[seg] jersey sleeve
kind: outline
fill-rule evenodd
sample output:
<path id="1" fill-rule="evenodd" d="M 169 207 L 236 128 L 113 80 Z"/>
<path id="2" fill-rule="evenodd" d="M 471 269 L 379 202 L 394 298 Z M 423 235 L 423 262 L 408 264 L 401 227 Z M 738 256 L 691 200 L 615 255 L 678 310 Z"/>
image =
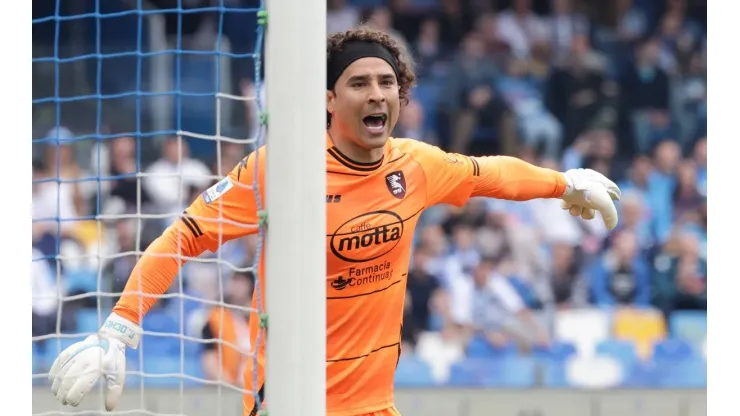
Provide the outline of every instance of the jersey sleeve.
<path id="1" fill-rule="evenodd" d="M 427 178 L 427 206 L 442 203 L 446 203 L 461 206 L 471 197 L 481 196 L 509 200 L 521 201 L 542 198 L 557 198 L 565 192 L 567 185 L 564 175 L 556 171 L 536 166 L 517 158 L 506 156 L 496 156 L 474 157 L 445 152 L 437 147 L 420 142 L 415 142 L 412 152 L 415 159 L 420 162 Z"/>
<path id="2" fill-rule="evenodd" d="M 464 205 L 471 196 L 474 186 L 473 177 L 476 173 L 476 167 L 472 159 L 463 155 L 452 153 L 448 153 L 437 147 L 421 142 L 411 141 L 411 152 L 414 158 L 421 166 L 426 176 L 427 188 L 427 206 L 445 203 L 460 206 Z"/>
<path id="3" fill-rule="evenodd" d="M 259 225 L 256 198 L 258 193 L 254 191 L 254 165 L 257 158 L 262 158 L 264 153 L 260 151 L 249 156 L 233 169 L 229 175 L 201 194 L 164 233 L 149 246 L 134 268 L 126 284 L 123 294 L 114 308 L 114 312 L 137 324 L 156 301 L 158 295 L 165 293 L 174 280 L 181 266 L 190 259 L 197 257 L 207 250 L 214 252 L 225 242 L 250 234 L 257 233 Z M 264 189 L 264 179 L 260 169 L 258 188 Z"/>

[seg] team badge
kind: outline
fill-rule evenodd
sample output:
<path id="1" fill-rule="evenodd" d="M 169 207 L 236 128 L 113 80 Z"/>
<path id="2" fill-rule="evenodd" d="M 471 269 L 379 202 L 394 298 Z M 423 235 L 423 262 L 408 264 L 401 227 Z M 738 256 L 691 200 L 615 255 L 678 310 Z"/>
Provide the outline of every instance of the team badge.
<path id="1" fill-rule="evenodd" d="M 385 179 L 387 188 L 393 196 L 399 199 L 403 199 L 406 194 L 406 183 L 404 175 L 402 171 L 397 171 L 391 173 L 387 175 Z"/>

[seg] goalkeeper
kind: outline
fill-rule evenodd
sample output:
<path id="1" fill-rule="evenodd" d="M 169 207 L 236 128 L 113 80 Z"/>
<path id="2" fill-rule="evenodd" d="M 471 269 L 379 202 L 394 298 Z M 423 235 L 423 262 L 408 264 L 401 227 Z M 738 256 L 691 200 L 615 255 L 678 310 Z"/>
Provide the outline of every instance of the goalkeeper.
<path id="1" fill-rule="evenodd" d="M 439 203 L 462 206 L 471 197 L 480 196 L 519 201 L 541 198 L 559 198 L 572 215 L 592 219 L 598 211 L 609 230 L 618 224 L 614 201 L 621 196 L 616 184 L 592 170 L 573 170 L 562 173 L 538 167 L 512 157 L 472 157 L 444 152 L 438 148 L 414 140 L 389 137 L 399 117 L 400 108 L 407 103 L 415 76 L 397 44 L 384 33 L 363 27 L 329 36 L 327 44 L 326 138 L 327 278 L 327 414 L 334 416 L 367 415 L 396 415 L 393 393 L 394 372 L 399 358 L 406 277 L 414 229 L 422 210 Z M 130 276 L 125 292 L 98 333 L 62 352 L 49 371 L 53 394 L 64 404 L 77 406 L 99 378 L 105 376 L 105 408 L 115 408 L 125 383 L 125 348 L 136 348 L 141 336 L 140 320 L 156 300 L 153 296 L 166 292 L 183 262 L 177 256 L 196 257 L 206 250 L 217 251 L 219 244 L 257 231 L 258 222 L 253 183 L 264 189 L 265 147 L 251 154 L 224 179 L 196 199 L 177 222 L 150 245 Z M 264 341 L 256 345 L 259 328 L 258 315 L 252 314 L 250 321 L 251 348 L 258 358 L 256 370 L 250 361 L 244 373 L 245 389 L 259 393 L 260 401 L 264 391 Z M 244 395 L 244 415 L 255 415 L 258 407 L 253 394 Z M 259 263 L 260 290 L 264 292 L 264 262 Z M 253 296 L 253 308 L 265 309 Z M 253 371 L 257 371 L 258 386 L 253 385 Z M 259 160 L 259 169 L 255 179 L 254 161 Z"/>

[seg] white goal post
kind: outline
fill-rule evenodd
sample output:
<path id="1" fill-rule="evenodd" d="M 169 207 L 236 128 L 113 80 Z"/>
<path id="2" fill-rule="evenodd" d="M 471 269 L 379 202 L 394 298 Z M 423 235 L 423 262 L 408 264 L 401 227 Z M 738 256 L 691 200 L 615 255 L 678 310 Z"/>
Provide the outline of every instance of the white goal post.
<path id="1" fill-rule="evenodd" d="M 322 416 L 326 414 L 325 352 L 326 348 L 326 278 L 325 155 L 326 3 L 322 0 L 267 0 L 266 61 L 266 96 L 269 119 L 267 140 L 266 193 L 268 216 L 266 258 L 266 300 L 268 317 L 265 394 L 270 416 Z"/>

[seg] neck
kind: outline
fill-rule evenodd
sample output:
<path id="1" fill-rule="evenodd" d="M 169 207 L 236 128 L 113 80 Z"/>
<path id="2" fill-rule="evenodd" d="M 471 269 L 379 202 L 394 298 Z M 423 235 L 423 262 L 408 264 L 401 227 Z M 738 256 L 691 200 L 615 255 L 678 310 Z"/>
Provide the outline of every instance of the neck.
<path id="1" fill-rule="evenodd" d="M 333 125 L 328 128 L 328 133 L 334 146 L 343 154 L 347 157 L 356 162 L 365 163 L 371 163 L 379 161 L 383 157 L 385 146 L 373 149 L 369 149 L 360 146 L 345 137 Z"/>

